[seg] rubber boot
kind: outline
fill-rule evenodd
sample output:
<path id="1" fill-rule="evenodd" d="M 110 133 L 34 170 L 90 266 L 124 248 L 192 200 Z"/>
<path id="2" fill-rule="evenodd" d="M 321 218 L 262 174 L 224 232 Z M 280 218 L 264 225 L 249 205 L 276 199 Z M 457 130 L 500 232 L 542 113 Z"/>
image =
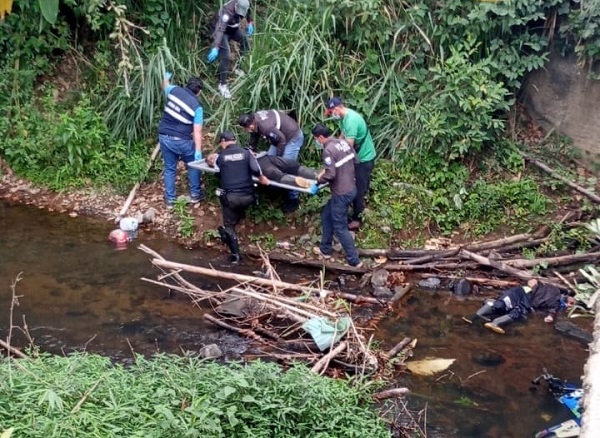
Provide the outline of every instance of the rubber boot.
<path id="1" fill-rule="evenodd" d="M 504 325 L 505 325 L 513 321 L 514 320 L 510 317 L 511 316 L 507 314 L 496 318 L 491 322 L 484 324 L 484 328 L 485 327 L 497 333 L 501 334 L 505 334 L 505 330 L 500 327 Z"/>
<path id="2" fill-rule="evenodd" d="M 482 319 L 487 322 L 490 322 L 491 320 L 487 315 L 493 314 L 493 309 L 492 305 L 488 300 L 476 313 L 469 317 L 463 317 L 462 319 L 467 323 L 471 324 L 477 320 Z"/>
<path id="3" fill-rule="evenodd" d="M 288 199 L 284 204 L 281 210 L 285 213 L 291 213 L 295 211 L 299 208 L 299 198 L 296 198 L 292 199 Z"/>
<path id="4" fill-rule="evenodd" d="M 229 243 L 229 247 L 231 254 L 229 259 L 231 263 L 235 263 L 235 264 L 239 263 L 241 259 L 238 240 L 236 236 L 231 236 Z"/>
<path id="5" fill-rule="evenodd" d="M 305 166 L 300 166 L 297 173 L 298 176 L 307 179 L 312 180 L 316 180 L 317 178 L 317 174 L 316 170 L 313 169 Z"/>
<path id="6" fill-rule="evenodd" d="M 230 237 L 223 226 L 219 226 L 218 228 L 218 232 L 220 236 L 221 240 L 224 244 L 229 246 Z"/>

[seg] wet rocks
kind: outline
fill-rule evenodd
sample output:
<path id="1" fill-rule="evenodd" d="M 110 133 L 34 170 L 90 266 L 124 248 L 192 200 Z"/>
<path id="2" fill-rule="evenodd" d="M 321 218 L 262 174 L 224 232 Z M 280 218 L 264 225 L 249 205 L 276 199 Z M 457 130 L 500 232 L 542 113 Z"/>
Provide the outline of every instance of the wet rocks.
<path id="1" fill-rule="evenodd" d="M 203 358 L 211 359 L 218 358 L 224 355 L 223 354 L 223 353 L 217 344 L 210 344 L 205 346 L 199 350 L 198 355 Z"/>
<path id="2" fill-rule="evenodd" d="M 439 288 L 441 284 L 441 280 L 436 277 L 432 277 L 419 281 L 418 285 L 422 288 L 431 289 L 437 289 Z"/>

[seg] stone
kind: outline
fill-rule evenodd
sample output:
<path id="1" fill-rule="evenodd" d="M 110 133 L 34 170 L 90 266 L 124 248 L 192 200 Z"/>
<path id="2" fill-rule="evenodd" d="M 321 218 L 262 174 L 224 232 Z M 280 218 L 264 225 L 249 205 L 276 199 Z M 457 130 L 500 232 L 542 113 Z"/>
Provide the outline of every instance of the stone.
<path id="1" fill-rule="evenodd" d="M 441 282 L 440 278 L 432 277 L 419 281 L 418 285 L 423 288 L 432 289 L 438 289 L 440 286 Z"/>
<path id="2" fill-rule="evenodd" d="M 465 297 L 471 295 L 473 288 L 471 282 L 466 279 L 460 279 L 453 285 L 452 289 L 451 289 L 454 295 L 458 297 Z"/>
<path id="3" fill-rule="evenodd" d="M 389 275 L 389 271 L 388 271 L 384 269 L 380 269 L 373 272 L 371 279 L 371 284 L 375 287 L 382 286 L 386 286 Z"/>
<path id="4" fill-rule="evenodd" d="M 205 346 L 199 350 L 198 354 L 200 357 L 209 359 L 212 358 L 218 358 L 224 355 L 223 354 L 223 353 L 217 344 L 210 344 Z"/>
<path id="5" fill-rule="evenodd" d="M 375 286 L 373 290 L 372 295 L 377 298 L 385 299 L 389 299 L 393 297 L 393 295 L 392 291 L 388 288 L 384 286 Z"/>

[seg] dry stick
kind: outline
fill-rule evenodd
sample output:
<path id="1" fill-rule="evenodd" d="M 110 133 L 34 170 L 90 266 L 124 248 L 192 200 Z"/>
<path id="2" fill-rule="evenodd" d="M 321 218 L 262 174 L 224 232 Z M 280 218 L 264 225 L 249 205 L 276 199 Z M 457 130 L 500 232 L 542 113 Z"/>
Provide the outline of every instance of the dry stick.
<path id="1" fill-rule="evenodd" d="M 210 322 L 223 328 L 234 331 L 243 336 L 268 344 L 262 337 L 258 335 L 253 331 L 249 329 L 243 329 L 233 326 L 222 321 L 216 318 L 209 314 L 204 314 L 204 318 Z"/>
<path id="2" fill-rule="evenodd" d="M 553 177 L 563 182 L 570 187 L 583 194 L 596 203 L 600 203 L 600 197 L 584 188 L 576 184 L 564 177 L 558 174 L 557 172 L 541 162 L 533 158 L 522 152 L 520 152 L 524 159 L 549 174 Z"/>
<path id="3" fill-rule="evenodd" d="M 101 379 L 99 379 L 82 397 L 78 402 L 73 408 L 70 413 L 73 414 L 77 412 L 85 401 L 93 391 L 94 391 L 101 381 Z"/>
<path id="4" fill-rule="evenodd" d="M 555 270 L 553 270 L 554 275 L 555 275 L 571 290 L 577 294 L 579 291 L 563 276 L 557 271 Z"/>
<path id="5" fill-rule="evenodd" d="M 380 401 L 386 399 L 404 396 L 410 394 L 410 390 L 407 388 L 395 388 L 376 393 L 371 396 L 376 401 Z"/>
<path id="6" fill-rule="evenodd" d="M 233 287 L 231 290 L 240 294 L 242 294 L 267 303 L 272 307 L 278 307 L 285 310 L 289 312 L 295 312 L 292 318 L 297 322 L 305 322 L 307 319 L 318 318 L 318 315 L 299 309 L 287 304 L 275 301 L 264 295 L 259 293 L 253 292 L 239 288 Z"/>
<path id="7" fill-rule="evenodd" d="M 195 291 L 199 293 L 204 293 L 206 292 L 196 286 L 192 283 L 188 281 L 179 274 L 179 272 L 173 273 L 173 278 L 183 286 L 191 290 Z M 143 251 L 151 255 L 157 259 L 167 261 L 160 254 L 146 246 L 142 244 L 138 248 Z"/>
<path id="8" fill-rule="evenodd" d="M 136 193 L 140 186 L 140 182 L 137 182 L 134 186 L 130 192 L 128 197 L 125 202 L 118 215 L 115 219 L 115 223 L 119 222 L 123 217 L 126 213 L 132 202 L 134 198 Z M 158 143 L 155 147 L 152 153 L 148 164 L 146 170 L 145 174 L 147 174 L 152 166 L 153 163 L 157 155 L 160 150 L 160 144 Z"/>
<path id="9" fill-rule="evenodd" d="M 549 240 L 548 236 L 543 238 L 535 239 L 523 242 L 518 242 L 511 245 L 507 245 L 496 249 L 497 252 L 502 253 L 507 253 L 519 249 L 528 248 L 538 246 L 543 243 Z"/>
<path id="10" fill-rule="evenodd" d="M 185 271 L 223 279 L 228 279 L 235 280 L 242 283 L 251 283 L 269 287 L 275 286 L 280 288 L 311 293 L 320 293 L 321 289 L 312 287 L 293 284 L 280 281 L 261 278 L 247 275 L 239 274 L 196 266 L 172 262 L 162 259 L 153 259 L 152 263 L 157 266 L 172 269 L 180 269 Z M 332 291 L 325 290 L 328 294 Z"/>
<path id="11" fill-rule="evenodd" d="M 325 365 L 327 363 L 333 358 L 339 354 L 344 350 L 345 350 L 347 346 L 347 342 L 343 340 L 336 348 L 332 350 L 320 359 L 311 369 L 312 372 L 319 374 L 321 370 Z"/>
<path id="12" fill-rule="evenodd" d="M 277 261 L 284 262 L 295 265 L 300 265 L 317 268 L 322 268 L 323 266 L 327 269 L 333 271 L 338 271 L 359 274 L 366 273 L 369 269 L 364 267 L 360 268 L 352 267 L 341 263 L 327 262 L 323 260 L 305 259 L 301 259 L 295 256 L 273 252 L 269 254 L 269 259 Z M 257 257 L 261 257 L 261 253 L 251 249 L 247 249 L 245 254 Z"/>
<path id="13" fill-rule="evenodd" d="M 519 270 L 512 267 L 506 265 L 496 260 L 490 260 L 490 259 L 471 252 L 466 250 L 462 250 L 461 254 L 465 257 L 473 260 L 480 264 L 493 267 L 494 268 L 508 273 L 516 277 L 521 279 L 528 280 L 535 277 L 530 272 L 526 271 Z"/>
<path id="14" fill-rule="evenodd" d="M 20 358 L 27 358 L 28 356 L 15 347 L 14 347 L 10 345 L 5 341 L 0 339 L 0 347 L 6 349 L 9 354 L 12 354 Z"/>
<path id="15" fill-rule="evenodd" d="M 409 292 L 411 288 L 411 284 L 409 283 L 405 283 L 393 296 L 389 301 L 388 303 L 391 307 L 392 306 L 398 302 Z"/>
<path id="16" fill-rule="evenodd" d="M 417 265 L 423 263 L 429 262 L 434 260 L 445 259 L 449 257 L 452 257 L 458 254 L 461 248 L 456 248 L 456 249 L 445 251 L 444 253 L 428 255 L 412 259 L 407 260 L 409 265 Z"/>
<path id="17" fill-rule="evenodd" d="M 405 337 L 391 349 L 388 351 L 387 356 L 388 356 L 388 360 L 393 358 L 394 357 L 411 342 L 411 338 L 407 337 Z"/>
<path id="18" fill-rule="evenodd" d="M 209 300 L 217 305 L 221 303 L 221 301 L 217 299 L 217 295 L 224 294 L 224 292 L 211 292 L 205 291 L 206 296 L 198 297 L 198 292 L 192 291 L 185 287 L 162 282 L 146 278 L 141 276 L 141 280 L 177 291 L 185 294 L 192 298 L 194 304 L 198 305 L 198 303 L 204 300 Z M 207 295 L 212 294 L 214 295 Z"/>
<path id="19" fill-rule="evenodd" d="M 459 263 L 430 263 L 422 265 L 404 265 L 392 263 L 388 263 L 382 266 L 382 269 L 385 269 L 389 271 L 413 271 L 442 270 L 472 269 L 478 268 L 478 263 L 471 263 L 461 262 Z"/>
<path id="20" fill-rule="evenodd" d="M 587 261 L 591 261 L 600 259 L 600 252 L 593 253 L 576 254 L 545 258 L 531 259 L 533 260 L 523 259 L 509 259 L 505 261 L 505 265 L 517 268 L 527 268 L 545 264 L 545 265 L 550 266 L 567 265 Z"/>

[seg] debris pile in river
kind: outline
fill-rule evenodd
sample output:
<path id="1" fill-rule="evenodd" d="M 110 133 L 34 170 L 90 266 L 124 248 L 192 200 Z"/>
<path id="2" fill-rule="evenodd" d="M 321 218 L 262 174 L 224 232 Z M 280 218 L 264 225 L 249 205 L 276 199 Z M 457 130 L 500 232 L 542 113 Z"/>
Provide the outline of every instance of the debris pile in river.
<path id="1" fill-rule="evenodd" d="M 319 286 L 294 284 L 281 281 L 266 259 L 268 278 L 251 276 L 167 261 L 156 252 L 141 244 L 140 249 L 153 256 L 152 263 L 165 272 L 155 280 L 144 278 L 144 280 L 188 295 L 195 304 L 208 300 L 214 309 L 212 313 L 205 313 L 204 318 L 214 324 L 236 332 L 262 344 L 270 357 L 286 362 L 301 360 L 309 363 L 313 372 L 323 374 L 328 370 L 333 374 L 344 372 L 367 373 L 384 373 L 391 366 L 403 366 L 405 358 L 409 357 L 417 342 L 407 338 L 388 352 L 372 348 L 372 327 L 390 307 L 389 302 L 376 298 L 329 290 Z M 210 291 L 199 288 L 181 276 L 182 271 L 234 281 L 238 284 L 224 291 Z M 379 306 L 366 321 L 364 317 L 358 318 L 357 305 L 375 305 Z M 360 326 L 359 321 L 368 326 Z"/>

